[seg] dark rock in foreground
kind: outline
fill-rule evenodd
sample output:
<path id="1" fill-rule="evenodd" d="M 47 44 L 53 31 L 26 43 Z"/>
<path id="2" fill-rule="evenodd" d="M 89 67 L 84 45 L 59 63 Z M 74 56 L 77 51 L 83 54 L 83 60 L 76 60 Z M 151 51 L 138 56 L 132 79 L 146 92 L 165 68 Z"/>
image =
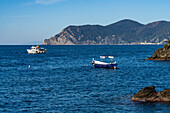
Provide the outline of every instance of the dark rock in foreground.
<path id="1" fill-rule="evenodd" d="M 157 93 L 155 90 L 155 87 L 153 86 L 149 86 L 151 87 L 146 87 L 142 89 L 137 93 L 133 96 L 131 100 L 134 101 L 143 101 L 158 102 L 170 102 L 170 89 L 166 89 L 162 91 Z"/>
<path id="2" fill-rule="evenodd" d="M 155 53 L 154 51 L 154 54 L 146 60 L 170 60 L 170 40 L 166 43 L 168 44 L 165 44 L 163 48 L 157 49 Z"/>

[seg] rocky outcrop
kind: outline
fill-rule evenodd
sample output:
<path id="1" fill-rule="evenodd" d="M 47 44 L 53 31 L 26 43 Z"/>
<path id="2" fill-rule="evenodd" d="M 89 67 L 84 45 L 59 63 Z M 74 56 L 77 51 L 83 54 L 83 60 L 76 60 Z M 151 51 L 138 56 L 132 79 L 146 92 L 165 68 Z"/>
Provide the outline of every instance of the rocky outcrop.
<path id="1" fill-rule="evenodd" d="M 157 93 L 155 90 L 155 87 L 153 86 L 149 86 L 151 87 L 146 87 L 142 89 L 137 93 L 133 96 L 131 100 L 134 101 L 144 101 L 159 102 L 170 102 L 170 89 L 166 89 L 162 91 Z"/>
<path id="2" fill-rule="evenodd" d="M 48 39 L 45 39 L 42 43 L 42 45 L 104 45 L 123 44 L 128 44 L 157 43 L 161 44 L 166 41 L 170 39 L 170 22 L 162 21 L 155 22 L 145 25 L 135 21 L 126 19 L 106 26 L 96 25 L 91 25 L 73 26 L 69 26 L 64 29 L 58 34 Z"/>
<path id="3" fill-rule="evenodd" d="M 157 49 L 155 53 L 154 51 L 154 54 L 146 60 L 170 60 L 170 40 L 166 43 L 168 44 L 165 44 L 163 48 Z"/>

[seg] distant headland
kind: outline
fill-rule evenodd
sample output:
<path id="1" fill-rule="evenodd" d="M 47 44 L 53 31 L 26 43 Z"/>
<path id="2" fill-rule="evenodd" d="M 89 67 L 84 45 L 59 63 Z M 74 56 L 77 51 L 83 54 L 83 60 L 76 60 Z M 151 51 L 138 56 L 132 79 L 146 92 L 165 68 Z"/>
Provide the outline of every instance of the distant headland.
<path id="1" fill-rule="evenodd" d="M 125 45 L 132 44 L 130 45 L 141 44 L 165 44 L 169 39 L 170 41 L 170 22 L 166 21 L 158 21 L 150 23 L 145 25 L 135 21 L 127 19 L 125 19 L 112 24 L 106 26 L 96 25 L 91 25 L 73 26 L 69 26 L 64 29 L 58 34 L 48 39 L 45 39 L 42 43 L 42 45 L 111 45 L 118 44 Z"/>

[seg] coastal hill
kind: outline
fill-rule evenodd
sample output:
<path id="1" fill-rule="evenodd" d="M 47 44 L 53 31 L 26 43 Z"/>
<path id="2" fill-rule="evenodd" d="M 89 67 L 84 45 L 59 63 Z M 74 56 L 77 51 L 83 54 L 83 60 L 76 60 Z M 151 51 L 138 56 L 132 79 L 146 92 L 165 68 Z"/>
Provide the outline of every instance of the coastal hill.
<path id="1" fill-rule="evenodd" d="M 91 25 L 73 26 L 69 26 L 64 29 L 58 34 L 48 39 L 45 39 L 42 43 L 42 45 L 103 45 L 122 44 L 163 44 L 169 40 L 170 40 L 170 22 L 164 21 L 159 21 L 150 23 L 145 25 L 135 21 L 126 19 L 106 26 L 96 25 Z"/>

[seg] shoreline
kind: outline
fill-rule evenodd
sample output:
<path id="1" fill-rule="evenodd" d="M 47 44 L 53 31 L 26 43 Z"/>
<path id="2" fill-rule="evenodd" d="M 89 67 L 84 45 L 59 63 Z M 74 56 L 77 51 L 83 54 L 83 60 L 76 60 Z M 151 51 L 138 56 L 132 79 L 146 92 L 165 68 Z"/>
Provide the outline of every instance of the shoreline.
<path id="1" fill-rule="evenodd" d="M 132 44 L 119 44 L 105 45 L 98 45 L 100 44 L 92 45 L 77 45 L 79 44 L 75 45 L 44 45 L 38 44 L 36 45 L 47 46 L 99 46 L 97 45 L 102 46 L 106 46 L 119 45 L 128 45 L 132 46 L 130 45 L 134 46 L 139 45 L 149 46 L 153 46 L 154 45 L 149 45 L 145 44 L 147 45 L 141 44 L 134 44 L 136 45 Z M 6 44 L 8 45 L 0 45 L 1 46 L 31 46 L 36 44 L 28 45 L 21 45 L 23 44 L 19 45 L 21 44 L 16 45 L 14 44 L 15 45 L 9 44 L 10 45 Z M 155 46 L 160 46 L 164 44 L 159 44 L 161 45 L 157 45 Z"/>
<path id="2" fill-rule="evenodd" d="M 170 61 L 170 58 L 169 60 L 167 59 L 156 59 L 148 58 L 144 60 L 148 60 L 161 61 Z"/>

